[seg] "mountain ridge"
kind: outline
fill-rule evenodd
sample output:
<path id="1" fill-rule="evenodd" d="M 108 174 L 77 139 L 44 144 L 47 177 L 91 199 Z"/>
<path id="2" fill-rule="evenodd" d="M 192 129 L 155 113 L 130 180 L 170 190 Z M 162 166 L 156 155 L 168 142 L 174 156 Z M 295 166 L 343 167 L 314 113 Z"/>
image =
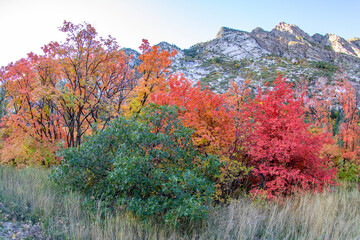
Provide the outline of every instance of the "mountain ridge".
<path id="1" fill-rule="evenodd" d="M 270 31 L 265 31 L 260 26 L 249 32 L 222 26 L 213 39 L 208 41 L 195 44 L 188 49 L 181 49 L 173 44 L 162 42 L 157 45 L 159 49 L 170 51 L 175 50 L 179 53 L 173 59 L 172 71 L 181 72 L 195 83 L 199 81 L 203 84 L 209 85 L 213 90 L 220 92 L 224 91 L 230 86 L 230 82 L 242 82 L 246 79 L 252 79 L 255 86 L 261 86 L 266 82 L 272 81 L 279 73 L 293 81 L 306 78 L 314 82 L 318 80 L 324 81 L 324 77 L 328 82 L 337 77 L 336 73 L 340 70 L 353 84 L 356 88 L 360 89 L 360 38 L 354 38 L 347 40 L 339 36 L 330 33 L 323 35 L 317 33 L 311 36 L 296 25 L 280 22 Z"/>

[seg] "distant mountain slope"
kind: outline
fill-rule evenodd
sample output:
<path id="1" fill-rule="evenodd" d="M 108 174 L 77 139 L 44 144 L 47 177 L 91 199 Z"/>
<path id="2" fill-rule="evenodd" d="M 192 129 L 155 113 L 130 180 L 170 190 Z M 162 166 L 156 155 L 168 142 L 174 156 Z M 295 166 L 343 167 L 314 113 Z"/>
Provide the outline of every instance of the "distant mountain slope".
<path id="1" fill-rule="evenodd" d="M 329 81 L 337 77 L 335 73 L 340 71 L 353 83 L 356 88 L 360 89 L 360 38 L 355 38 L 348 40 L 333 34 L 322 35 L 318 34 L 311 36 L 296 26 L 282 22 L 269 32 L 259 28 L 248 32 L 222 27 L 213 40 L 196 44 L 189 48 L 183 50 L 174 45 L 162 42 L 158 45 L 160 49 L 171 51 L 175 49 L 178 53 L 173 62 L 173 71 L 183 72 L 187 77 L 195 82 L 199 81 L 203 84 L 209 85 L 215 91 L 223 92 L 228 88 L 231 81 L 240 82 L 252 78 L 254 86 L 262 86 L 264 82 L 272 81 L 279 73 L 293 81 L 303 78 L 309 79 L 313 84 L 316 80 Z"/>

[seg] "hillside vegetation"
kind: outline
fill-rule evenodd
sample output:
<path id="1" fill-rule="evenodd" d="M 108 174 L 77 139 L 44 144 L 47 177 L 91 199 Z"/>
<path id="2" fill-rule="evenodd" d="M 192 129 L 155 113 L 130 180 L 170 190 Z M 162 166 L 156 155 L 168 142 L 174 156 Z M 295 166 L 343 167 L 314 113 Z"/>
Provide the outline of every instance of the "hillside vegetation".
<path id="1" fill-rule="evenodd" d="M 170 52 L 143 40 L 140 56 L 127 55 L 111 37 L 106 39 L 98 37 L 95 28 L 86 23 L 76 25 L 65 21 L 60 30 L 69 36 L 64 43 L 52 42 L 44 46 L 42 55 L 30 54 L 25 58 L 1 68 L 0 135 L 1 187 L 0 196 L 15 217 L 24 217 L 41 222 L 45 232 L 54 238 L 85 239 L 168 238 L 225 239 L 291 239 L 316 238 L 335 239 L 359 237 L 359 231 L 350 227 L 359 225 L 359 193 L 355 187 L 359 185 L 360 161 L 360 124 L 356 89 L 345 77 L 333 78 L 338 69 L 336 65 L 321 61 L 307 62 L 299 59 L 294 63 L 329 72 L 331 81 L 316 81 L 300 78 L 295 82 L 265 68 L 261 72 L 272 79 L 255 89 L 258 79 L 250 74 L 247 82 L 229 82 L 226 91 L 213 91 L 205 84 L 195 84 L 181 72 L 172 73 L 171 63 L 176 61 L 176 50 Z M 230 63 L 217 56 L 208 59 L 209 63 L 222 67 L 237 69 L 257 62 L 235 61 Z M 219 39 L 229 33 L 236 38 L 240 37 L 231 30 L 225 29 Z M 283 60 L 267 56 L 267 60 L 278 62 Z M 247 42 L 255 43 L 246 33 Z"/>

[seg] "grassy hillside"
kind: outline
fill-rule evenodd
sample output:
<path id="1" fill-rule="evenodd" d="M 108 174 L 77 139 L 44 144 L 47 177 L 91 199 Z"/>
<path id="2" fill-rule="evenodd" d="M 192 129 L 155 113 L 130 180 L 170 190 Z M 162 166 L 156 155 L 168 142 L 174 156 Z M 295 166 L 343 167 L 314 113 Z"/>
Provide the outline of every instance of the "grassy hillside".
<path id="1" fill-rule="evenodd" d="M 0 167 L 0 201 L 6 206 L 1 210 L 11 215 L 13 219 L 30 220 L 34 222 L 40 222 L 45 234 L 53 239 L 360 239 L 360 193 L 356 187 L 341 186 L 320 194 L 313 195 L 309 194 L 294 197 L 281 204 L 271 204 L 261 200 L 252 201 L 247 197 L 232 201 L 228 206 L 212 207 L 208 219 L 196 230 L 189 234 L 190 228 L 183 231 L 175 230 L 150 221 L 143 223 L 130 214 L 124 212 L 120 209 L 116 212 L 110 212 L 103 208 L 101 201 L 91 205 L 91 199 L 84 198 L 76 193 L 64 193 L 51 184 L 47 178 L 49 171 L 35 168 L 16 169 L 7 167 Z"/>

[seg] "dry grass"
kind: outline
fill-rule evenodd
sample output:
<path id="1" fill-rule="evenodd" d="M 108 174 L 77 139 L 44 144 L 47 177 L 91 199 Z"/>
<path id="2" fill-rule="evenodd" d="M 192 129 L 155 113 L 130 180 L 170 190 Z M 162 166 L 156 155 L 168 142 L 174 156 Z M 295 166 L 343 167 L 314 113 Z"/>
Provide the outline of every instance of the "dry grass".
<path id="1" fill-rule="evenodd" d="M 360 239 L 360 194 L 356 188 L 350 189 L 341 188 L 331 192 L 326 192 L 319 194 L 308 194 L 288 199 L 283 205 L 274 204 L 263 207 L 258 207 L 253 203 L 246 199 L 242 199 L 233 202 L 228 206 L 218 210 L 213 210 L 208 221 L 208 226 L 204 231 L 203 239 Z"/>
<path id="2" fill-rule="evenodd" d="M 49 182 L 47 178 L 48 170 L 31 168 L 25 169 L 17 169 L 0 166 L 0 199 L 12 213 L 14 218 L 21 217 L 41 222 L 45 235 L 51 236 L 51 239 L 172 239 L 178 239 L 178 236 L 167 230 L 151 223 L 144 223 L 140 222 L 130 214 L 119 212 L 114 214 L 101 207 L 101 203 L 98 201 L 98 207 L 94 211 L 90 211 L 87 206 L 87 199 L 80 195 L 75 193 L 63 193 Z"/>
<path id="3" fill-rule="evenodd" d="M 251 202 L 247 197 L 232 202 L 227 206 L 213 207 L 210 212 L 209 218 L 201 229 L 191 236 L 178 233 L 161 225 L 149 222 L 145 223 L 140 222 L 130 214 L 122 212 L 112 213 L 101 207 L 101 202 L 95 210 L 90 212 L 86 206 L 87 199 L 75 193 L 62 193 L 47 180 L 48 171 L 40 169 L 16 169 L 4 167 L 0 167 L 0 200 L 5 203 L 14 216 L 29 218 L 35 221 L 40 221 L 46 234 L 51 235 L 52 239 L 360 239 L 360 195 L 357 189 L 340 188 L 333 191 L 320 194 L 308 194 L 289 199 L 283 204 L 268 204 L 264 202 Z"/>

